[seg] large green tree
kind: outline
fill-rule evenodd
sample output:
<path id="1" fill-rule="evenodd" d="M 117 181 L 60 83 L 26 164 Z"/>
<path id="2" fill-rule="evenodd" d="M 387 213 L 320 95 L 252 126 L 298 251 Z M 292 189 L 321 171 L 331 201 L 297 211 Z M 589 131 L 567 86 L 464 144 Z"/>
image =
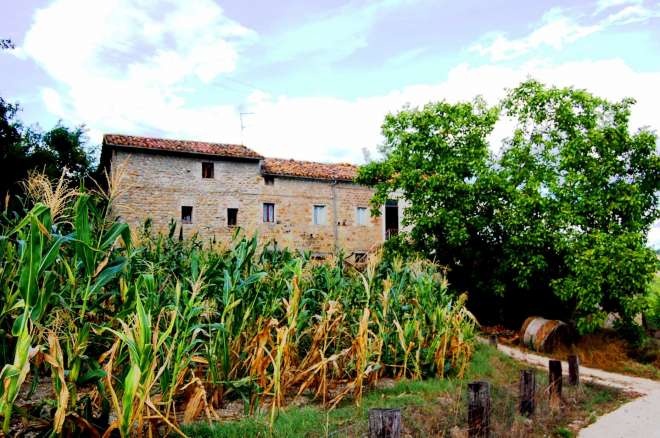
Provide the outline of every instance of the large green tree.
<path id="1" fill-rule="evenodd" d="M 655 256 L 645 246 L 646 232 L 658 216 L 659 164 L 655 135 L 646 129 L 631 134 L 629 127 L 631 100 L 612 103 L 581 90 L 549 88 L 531 80 L 510 91 L 500 107 L 516 124 L 497 159 L 489 153 L 488 138 L 500 112 L 478 100 L 471 103 L 437 103 L 387 116 L 383 126 L 383 160 L 361 167 L 357 181 L 375 186 L 374 206 L 380 205 L 393 191 L 402 194 L 411 206 L 404 213 L 404 221 L 411 226 L 410 239 L 415 246 L 450 268 L 450 278 L 455 286 L 469 290 L 473 307 L 485 320 L 518 323 L 522 317 L 535 313 L 572 320 L 583 333 L 597 327 L 609 311 L 618 312 L 626 321 L 632 318 L 656 264 Z"/>
<path id="2" fill-rule="evenodd" d="M 660 187 L 660 162 L 654 133 L 644 128 L 632 134 L 629 122 L 633 100 L 625 99 L 620 102 L 610 102 L 584 91 L 570 88 L 547 88 L 535 81 L 528 81 L 510 92 L 502 104 L 506 113 L 518 123 L 498 163 L 509 187 L 516 188 L 511 207 L 503 211 L 502 220 L 508 236 L 505 261 L 507 270 L 515 272 L 522 287 L 530 289 L 539 279 L 572 308 L 572 315 L 581 331 L 589 331 L 601 325 L 609 311 L 616 311 L 628 322 L 640 311 L 640 298 L 656 269 L 656 256 L 646 246 L 646 235 L 658 215 L 658 191 Z"/>

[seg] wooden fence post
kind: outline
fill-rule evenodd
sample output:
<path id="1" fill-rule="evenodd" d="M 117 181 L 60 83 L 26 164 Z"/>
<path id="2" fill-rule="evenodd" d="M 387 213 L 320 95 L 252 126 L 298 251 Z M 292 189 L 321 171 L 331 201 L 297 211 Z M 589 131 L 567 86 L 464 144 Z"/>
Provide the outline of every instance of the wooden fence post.
<path id="1" fill-rule="evenodd" d="M 491 409 L 490 386 L 488 382 L 482 381 L 476 381 L 468 384 L 468 434 L 470 438 L 490 438 L 490 417 Z"/>
<path id="2" fill-rule="evenodd" d="M 579 359 L 577 355 L 569 355 L 568 358 L 569 375 L 568 380 L 569 385 L 576 386 L 580 384 L 579 373 Z"/>
<path id="3" fill-rule="evenodd" d="M 536 388 L 535 373 L 533 369 L 520 370 L 519 401 L 519 410 L 520 414 L 530 417 L 534 413 L 535 407 L 535 394 Z"/>
<path id="4" fill-rule="evenodd" d="M 368 412 L 369 434 L 369 438 L 399 438 L 401 429 L 401 414 L 400 409 L 370 409 Z"/>
<path id="5" fill-rule="evenodd" d="M 553 409 L 559 408 L 561 399 L 562 387 L 562 368 L 561 361 L 557 360 L 549 360 L 549 386 L 550 404 Z"/>
<path id="6" fill-rule="evenodd" d="M 497 336 L 498 335 L 490 335 L 489 338 L 489 344 L 494 347 L 497 348 L 498 343 Z"/>

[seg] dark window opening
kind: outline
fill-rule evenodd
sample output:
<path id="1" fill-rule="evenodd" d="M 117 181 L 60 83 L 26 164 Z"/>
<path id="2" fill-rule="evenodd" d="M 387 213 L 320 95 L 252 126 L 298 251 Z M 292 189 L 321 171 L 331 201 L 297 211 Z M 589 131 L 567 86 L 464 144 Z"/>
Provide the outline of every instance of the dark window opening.
<path id="1" fill-rule="evenodd" d="M 237 224 L 237 219 L 238 209 L 236 208 L 228 208 L 227 211 L 227 224 L 229 227 L 236 226 Z"/>
<path id="2" fill-rule="evenodd" d="M 266 175 L 263 177 L 265 185 L 274 185 L 274 180 L 275 180 L 274 176 Z"/>
<path id="3" fill-rule="evenodd" d="M 275 221 L 275 216 L 274 212 L 275 206 L 273 203 L 264 203 L 263 206 L 263 222 L 266 223 L 274 223 Z"/>
<path id="4" fill-rule="evenodd" d="M 192 222 L 193 207 L 191 206 L 182 206 L 181 209 L 181 219 L 183 224 L 191 224 Z"/>
<path id="5" fill-rule="evenodd" d="M 322 261 L 326 260 L 326 255 L 322 253 L 313 253 L 315 254 L 311 254 L 311 260 Z"/>
<path id="6" fill-rule="evenodd" d="M 214 163 L 208 162 L 203 162 L 202 165 L 202 178 L 205 178 L 210 179 L 214 178 Z"/>
<path id="7" fill-rule="evenodd" d="M 354 254 L 355 262 L 358 263 L 362 263 L 366 262 L 367 258 L 367 253 L 363 252 L 357 252 L 355 253 Z"/>
<path id="8" fill-rule="evenodd" d="M 399 230 L 399 219 L 398 202 L 395 200 L 387 200 L 385 207 L 385 235 L 386 239 L 397 235 Z"/>

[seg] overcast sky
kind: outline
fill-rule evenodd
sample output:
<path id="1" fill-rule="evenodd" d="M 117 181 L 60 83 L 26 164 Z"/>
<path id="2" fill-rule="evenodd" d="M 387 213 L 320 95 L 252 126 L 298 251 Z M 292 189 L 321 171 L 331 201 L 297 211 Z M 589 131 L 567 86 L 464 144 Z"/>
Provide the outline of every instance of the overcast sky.
<path id="1" fill-rule="evenodd" d="M 363 162 L 363 147 L 374 152 L 380 141 L 380 125 L 385 114 L 409 103 L 416 106 L 437 99 L 470 99 L 479 93 L 493 104 L 509 88 L 530 76 L 551 84 L 578 86 L 613 100 L 629 96 L 637 99 L 632 118 L 633 127 L 660 127 L 660 0 L 529 1 L 479 0 L 391 0 L 367 2 L 314 1 L 112 0 L 27 0 L 3 3 L 0 19 L 1 38 L 12 38 L 18 49 L 0 53 L 0 96 L 22 103 L 22 119 L 48 128 L 61 119 L 68 124 L 86 123 L 93 143 L 99 143 L 103 133 L 149 135 L 223 142 L 243 142 L 264 155 L 328 161 Z M 655 227 L 650 240 L 660 247 L 660 227 Z M 491 146 L 496 150 L 504 130 L 500 128 Z"/>

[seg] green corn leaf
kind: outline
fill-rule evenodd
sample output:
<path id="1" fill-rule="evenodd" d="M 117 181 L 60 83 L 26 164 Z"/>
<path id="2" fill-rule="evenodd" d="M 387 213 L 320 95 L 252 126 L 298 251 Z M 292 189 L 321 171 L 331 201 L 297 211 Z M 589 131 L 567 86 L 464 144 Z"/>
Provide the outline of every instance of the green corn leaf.
<path id="1" fill-rule="evenodd" d="M 134 400 L 137 394 L 140 385 L 141 371 L 139 365 L 134 363 L 130 369 L 124 380 L 124 393 L 122 399 L 122 405 L 121 428 L 122 436 L 126 437 L 130 435 L 130 430 L 132 423 L 132 416 Z"/>
<path id="2" fill-rule="evenodd" d="M 89 222 L 89 195 L 82 194 L 78 198 L 75 207 L 75 217 L 74 224 L 76 240 L 74 241 L 76 252 L 83 265 L 86 274 L 91 277 L 96 267 L 94 261 L 93 243 L 91 236 L 91 230 Z"/>
<path id="3" fill-rule="evenodd" d="M 116 222 L 111 227 L 106 233 L 103 237 L 99 250 L 104 252 L 109 251 L 119 237 L 121 236 L 127 246 L 130 242 L 130 230 L 128 225 L 124 223 Z"/>
<path id="4" fill-rule="evenodd" d="M 123 271 L 127 264 L 127 259 L 123 257 L 117 257 L 113 262 L 107 265 L 96 278 L 90 289 L 91 294 L 98 292 L 101 288 L 114 279 L 119 273 Z"/>
<path id="5" fill-rule="evenodd" d="M 106 372 L 99 368 L 90 370 L 78 379 L 78 383 L 82 385 L 91 382 L 95 382 L 105 377 L 106 376 Z"/>
<path id="6" fill-rule="evenodd" d="M 10 236 L 18 232 L 28 225 L 31 221 L 32 217 L 38 217 L 42 215 L 47 211 L 48 211 L 48 207 L 41 203 L 37 203 L 32 209 L 7 236 Z"/>
<path id="7" fill-rule="evenodd" d="M 39 272 L 42 272 L 50 267 L 59 255 L 59 251 L 62 244 L 68 240 L 68 237 L 64 236 L 58 236 L 49 249 L 43 258 L 39 267 Z"/>

